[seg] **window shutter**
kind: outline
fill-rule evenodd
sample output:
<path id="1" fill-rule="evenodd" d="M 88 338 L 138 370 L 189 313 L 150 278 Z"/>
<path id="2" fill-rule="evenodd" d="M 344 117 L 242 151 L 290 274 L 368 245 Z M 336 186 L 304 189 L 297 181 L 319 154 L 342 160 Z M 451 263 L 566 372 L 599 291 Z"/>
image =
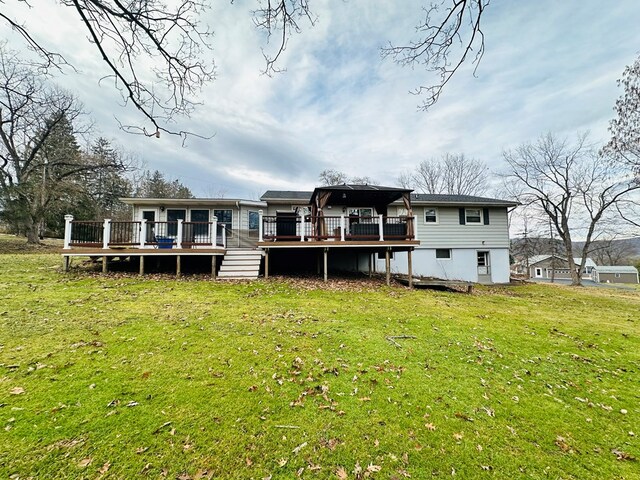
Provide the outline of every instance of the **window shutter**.
<path id="1" fill-rule="evenodd" d="M 489 208 L 483 208 L 484 225 L 488 225 L 490 224 L 489 213 Z"/>
<path id="2" fill-rule="evenodd" d="M 460 225 L 465 225 L 465 209 L 463 208 L 459 208 L 459 221 Z"/>

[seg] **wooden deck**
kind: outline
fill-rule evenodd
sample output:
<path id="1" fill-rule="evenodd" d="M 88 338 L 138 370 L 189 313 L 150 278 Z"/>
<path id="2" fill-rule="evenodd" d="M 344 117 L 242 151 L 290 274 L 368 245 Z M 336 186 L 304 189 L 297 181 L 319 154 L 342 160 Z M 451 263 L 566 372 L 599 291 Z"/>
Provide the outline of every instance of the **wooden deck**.
<path id="1" fill-rule="evenodd" d="M 387 240 L 383 241 L 375 240 L 354 240 L 342 241 L 322 240 L 288 241 L 278 240 L 276 241 L 268 241 L 258 242 L 257 246 L 264 249 L 279 248 L 364 248 L 368 249 L 383 248 L 392 248 L 395 250 L 404 249 L 413 249 L 421 243 L 415 240 Z"/>
<path id="2" fill-rule="evenodd" d="M 177 255 L 192 256 L 196 256 L 201 255 L 205 256 L 218 255 L 224 255 L 226 250 L 222 247 L 210 248 L 184 248 L 180 249 L 174 248 L 168 249 L 144 248 L 111 248 L 107 249 L 97 248 L 88 248 L 76 247 L 69 249 L 63 249 L 60 253 L 64 256 L 96 256 L 100 257 L 145 256 L 173 256 Z"/>

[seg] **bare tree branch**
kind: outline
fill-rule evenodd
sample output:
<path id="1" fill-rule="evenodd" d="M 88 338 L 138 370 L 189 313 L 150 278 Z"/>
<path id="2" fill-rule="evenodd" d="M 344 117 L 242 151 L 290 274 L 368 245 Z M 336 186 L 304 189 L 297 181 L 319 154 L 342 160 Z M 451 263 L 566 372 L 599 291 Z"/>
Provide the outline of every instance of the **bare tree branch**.
<path id="1" fill-rule="evenodd" d="M 474 67 L 474 76 L 485 51 L 484 34 L 481 28 L 482 16 L 491 0 L 442 0 L 425 9 L 425 19 L 416 28 L 419 39 L 400 46 L 391 44 L 381 50 L 383 58 L 389 57 L 402 66 L 422 65 L 428 72 L 435 72 L 439 77 L 439 81 L 435 85 L 418 87 L 413 93 L 426 96 L 420 108 L 425 111 L 437 102 L 445 86 L 468 58 L 472 56 L 471 62 Z"/>

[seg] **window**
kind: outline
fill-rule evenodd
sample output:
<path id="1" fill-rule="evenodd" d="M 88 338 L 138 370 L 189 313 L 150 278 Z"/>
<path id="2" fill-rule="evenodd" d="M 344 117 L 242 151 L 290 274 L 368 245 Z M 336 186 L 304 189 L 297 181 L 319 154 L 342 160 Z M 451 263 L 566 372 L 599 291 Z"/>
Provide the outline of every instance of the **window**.
<path id="1" fill-rule="evenodd" d="M 167 209 L 167 222 L 174 222 L 167 224 L 167 236 L 177 236 L 177 220 L 186 220 L 186 210 L 182 209 Z"/>
<path id="2" fill-rule="evenodd" d="M 450 259 L 451 257 L 451 249 L 436 249 L 436 258 L 439 259 Z"/>
<path id="3" fill-rule="evenodd" d="M 259 212 L 255 211 L 249 211 L 248 214 L 248 226 L 249 230 L 258 230 L 259 228 Z"/>
<path id="4" fill-rule="evenodd" d="M 621 274 L 619 273 L 615 273 L 614 276 L 616 278 L 620 278 L 621 276 Z"/>
<path id="5" fill-rule="evenodd" d="M 231 209 L 221 209 L 219 210 L 217 209 L 213 211 L 215 217 L 217 217 L 218 228 L 218 232 L 221 233 L 221 229 L 225 228 L 229 234 L 232 227 L 233 213 Z"/>
<path id="6" fill-rule="evenodd" d="M 481 209 L 465 209 L 465 220 L 467 224 L 481 224 L 482 222 L 482 213 Z"/>
<path id="7" fill-rule="evenodd" d="M 437 223 L 437 209 L 435 208 L 425 208 L 425 223 Z"/>
<path id="8" fill-rule="evenodd" d="M 204 223 L 209 221 L 209 210 L 201 209 L 193 209 L 190 213 L 191 222 L 202 222 L 192 226 L 193 236 L 206 237 L 209 235 L 209 225 Z"/>

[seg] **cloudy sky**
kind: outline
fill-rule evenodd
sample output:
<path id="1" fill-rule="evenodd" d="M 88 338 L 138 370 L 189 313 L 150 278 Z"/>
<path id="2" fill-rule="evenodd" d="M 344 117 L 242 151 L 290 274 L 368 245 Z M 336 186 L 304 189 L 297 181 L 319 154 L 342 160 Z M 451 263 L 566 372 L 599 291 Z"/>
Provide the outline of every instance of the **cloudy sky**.
<path id="1" fill-rule="evenodd" d="M 315 0 L 310 2 L 318 23 L 313 27 L 303 24 L 303 32 L 292 37 L 280 65 L 287 72 L 270 77 L 260 74 L 264 67 L 261 47 L 269 48 L 262 34 L 254 28 L 250 12 L 256 0 L 215 1 L 204 19 L 215 30 L 212 55 L 217 66 L 217 79 L 202 92 L 202 104 L 190 118 L 179 120 L 178 128 L 215 136 L 208 141 L 191 137 L 183 147 L 180 138 L 164 135 L 157 139 L 128 135 L 119 130 L 115 117 L 125 122 L 143 121 L 132 109 L 123 107 L 121 98 L 109 82 L 97 82 L 105 71 L 72 11 L 52 0 L 42 0 L 36 10 L 11 1 L 2 4 L 3 12 L 8 12 L 31 29 L 31 33 L 50 48 L 63 52 L 79 72 L 57 75 L 55 81 L 79 96 L 104 136 L 111 138 L 146 164 L 147 168 L 158 169 L 188 185 L 197 196 L 212 196 L 223 192 L 226 197 L 257 198 L 267 189 L 312 189 L 322 169 L 339 169 L 350 175 L 367 175 L 381 184 L 394 184 L 399 174 L 426 159 L 459 152 L 485 161 L 494 171 L 502 168 L 501 152 L 550 131 L 566 136 L 590 129 L 593 140 L 605 141 L 614 103 L 620 91 L 615 81 L 640 52 L 639 5 L 637 0 L 606 2 L 592 0 L 516 2 L 493 0 L 485 18 L 486 52 L 474 78 L 471 65 L 466 65 L 448 85 L 439 102 L 426 113 L 417 108 L 422 99 L 408 92 L 435 79 L 421 68 L 404 68 L 380 57 L 380 47 L 390 41 L 403 44 L 415 37 L 414 28 L 421 18 L 421 6 L 429 1 Z M 15 49 L 22 48 L 18 38 L 1 23 L 0 34 Z"/>

